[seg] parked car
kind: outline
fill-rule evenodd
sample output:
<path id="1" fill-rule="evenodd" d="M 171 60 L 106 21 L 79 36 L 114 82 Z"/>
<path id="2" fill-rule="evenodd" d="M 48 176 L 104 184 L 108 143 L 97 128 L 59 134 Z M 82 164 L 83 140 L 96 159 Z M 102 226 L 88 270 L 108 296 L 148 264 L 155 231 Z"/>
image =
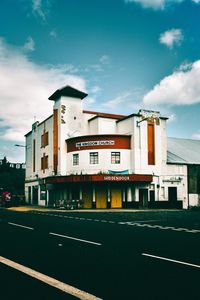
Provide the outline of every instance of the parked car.
<path id="1" fill-rule="evenodd" d="M 65 208 L 67 209 L 71 209 L 71 210 L 75 209 L 79 209 L 83 208 L 83 201 L 79 199 L 73 199 L 71 200 L 67 200 L 65 203 Z"/>
<path id="2" fill-rule="evenodd" d="M 11 193 L 7 191 L 3 191 L 5 192 L 2 192 L 1 199 L 1 206 L 5 207 L 9 207 L 13 204 L 12 203 Z"/>
<path id="3" fill-rule="evenodd" d="M 80 199 L 72 199 L 70 200 L 57 200 L 54 205 L 55 208 L 66 209 L 71 210 L 75 209 L 79 209 L 83 208 L 83 201 Z"/>

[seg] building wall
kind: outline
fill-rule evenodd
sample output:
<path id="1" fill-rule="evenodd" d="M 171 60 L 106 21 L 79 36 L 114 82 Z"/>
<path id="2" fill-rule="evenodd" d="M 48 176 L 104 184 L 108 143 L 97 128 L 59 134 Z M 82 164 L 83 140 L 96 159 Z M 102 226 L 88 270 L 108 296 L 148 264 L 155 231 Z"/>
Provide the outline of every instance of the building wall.
<path id="1" fill-rule="evenodd" d="M 72 174 L 93 174 L 108 173 L 112 171 L 120 172 L 126 170 L 130 174 L 146 174 L 153 175 L 153 181 L 150 183 L 146 182 L 125 184 L 120 183 L 120 188 L 123 195 L 123 201 L 131 202 L 132 201 L 138 202 L 142 193 L 148 192 L 148 200 L 154 195 L 154 201 L 159 201 L 163 202 L 168 201 L 170 189 L 177 188 L 177 201 L 183 201 L 183 207 L 187 208 L 188 202 L 193 203 L 197 203 L 197 199 L 191 194 L 188 199 L 187 182 L 187 165 L 167 165 L 167 146 L 166 119 L 160 117 L 159 122 L 150 121 L 140 115 L 132 115 L 121 120 L 103 117 L 98 117 L 93 113 L 85 113 L 82 109 L 82 99 L 63 96 L 55 100 L 53 111 L 53 115 L 40 124 L 36 122 L 33 126 L 32 132 L 26 136 L 27 155 L 26 160 L 26 195 L 28 199 L 31 193 L 31 203 L 35 202 L 32 195 L 38 191 L 38 205 L 45 205 L 49 202 L 49 197 L 69 197 L 72 192 L 69 187 L 60 186 L 56 191 L 55 187 L 45 194 L 43 190 L 45 185 L 45 179 L 49 176 L 66 176 Z M 130 140 L 130 148 L 105 147 L 89 149 L 74 149 L 69 151 L 69 141 L 73 138 L 94 135 L 100 138 L 108 134 L 112 135 L 119 139 L 121 135 L 126 135 Z M 121 160 L 119 164 L 111 164 L 111 152 L 120 152 L 120 156 Z M 99 156 L 99 160 L 98 164 L 90 164 L 90 152 L 98 152 Z M 48 145 L 42 147 L 41 142 L 41 136 L 48 131 Z M 79 154 L 79 165 L 73 165 L 73 154 Z M 41 162 L 42 157 L 48 157 L 48 167 L 42 167 Z M 113 187 L 105 185 L 108 196 L 108 203 L 110 198 L 110 194 Z M 93 203 L 95 199 L 95 193 L 96 185 L 92 186 L 93 192 Z M 150 162 L 149 158 L 150 150 L 153 158 Z M 149 124 L 152 126 L 150 132 L 148 129 Z M 78 186 L 81 195 L 81 186 Z M 149 142 L 152 137 L 151 143 Z"/>
<path id="2" fill-rule="evenodd" d="M 168 188 L 171 187 L 176 187 L 177 189 L 177 200 L 179 201 L 183 201 L 183 208 L 187 208 L 188 204 L 188 194 L 187 173 L 187 165 L 174 165 L 169 164 L 164 168 L 164 172 L 160 177 L 160 182 L 159 180 L 160 188 L 160 200 L 163 200 L 168 201 L 169 196 L 168 193 Z M 162 191 L 164 191 L 164 194 L 162 194 Z"/>
<path id="3" fill-rule="evenodd" d="M 58 110 L 58 162 L 57 175 L 65 175 L 67 172 L 67 167 L 68 169 L 66 158 L 67 149 L 66 140 L 67 139 L 73 136 L 82 135 L 84 130 L 83 122 L 82 101 L 83 100 L 75 98 L 67 97 L 61 97 L 59 100 L 55 101 L 54 110 Z"/>
<path id="4" fill-rule="evenodd" d="M 26 180 L 33 180 L 39 178 L 43 178 L 49 176 L 53 174 L 53 154 L 52 150 L 53 146 L 53 117 L 49 118 L 40 124 L 37 122 L 34 124 L 32 132 L 26 136 L 26 145 L 27 149 L 26 154 L 26 164 L 27 162 L 26 171 Z M 44 147 L 42 147 L 41 140 L 41 136 L 43 135 L 44 131 L 49 133 L 48 134 L 48 143 L 49 144 Z M 42 170 L 41 162 L 41 158 L 44 156 L 48 156 L 48 168 Z"/>
<path id="5" fill-rule="evenodd" d="M 89 174 L 108 173 L 108 170 L 117 171 L 119 171 L 128 170 L 130 174 L 130 150 L 120 149 L 112 149 L 112 151 L 109 149 L 103 149 L 99 150 L 86 150 L 77 152 L 73 152 L 67 153 L 67 161 L 68 169 L 67 173 L 68 175 L 73 174 Z M 118 164 L 111 164 L 111 152 L 120 152 L 120 163 Z M 99 156 L 99 163 L 97 164 L 90 164 L 90 153 L 93 152 L 98 152 Z M 79 154 L 79 165 L 75 166 L 73 164 L 73 154 Z"/>

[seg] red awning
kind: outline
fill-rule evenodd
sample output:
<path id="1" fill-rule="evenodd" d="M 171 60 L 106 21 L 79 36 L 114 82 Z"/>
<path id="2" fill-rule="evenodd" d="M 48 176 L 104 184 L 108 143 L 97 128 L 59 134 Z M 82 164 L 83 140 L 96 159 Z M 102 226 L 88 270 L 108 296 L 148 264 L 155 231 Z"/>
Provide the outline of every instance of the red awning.
<path id="1" fill-rule="evenodd" d="M 152 175 L 138 174 L 123 175 L 119 174 L 119 175 L 102 174 L 100 175 L 75 175 L 63 176 L 59 176 L 49 177 L 45 179 L 46 183 L 53 183 L 82 182 L 152 182 L 153 177 Z"/>

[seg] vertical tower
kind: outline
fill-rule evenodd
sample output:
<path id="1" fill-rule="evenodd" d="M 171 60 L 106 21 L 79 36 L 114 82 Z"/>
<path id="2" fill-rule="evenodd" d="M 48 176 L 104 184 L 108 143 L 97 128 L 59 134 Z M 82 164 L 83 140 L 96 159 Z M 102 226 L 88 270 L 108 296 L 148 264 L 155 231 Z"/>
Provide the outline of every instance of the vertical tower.
<path id="1" fill-rule="evenodd" d="M 65 140 L 74 135 L 74 134 L 79 135 L 82 130 L 82 100 L 88 95 L 85 93 L 80 91 L 69 86 L 66 86 L 60 89 L 59 89 L 52 94 L 48 99 L 54 101 L 53 115 L 53 166 L 55 175 L 65 175 L 67 171 L 66 154 L 67 153 L 66 144 Z"/>

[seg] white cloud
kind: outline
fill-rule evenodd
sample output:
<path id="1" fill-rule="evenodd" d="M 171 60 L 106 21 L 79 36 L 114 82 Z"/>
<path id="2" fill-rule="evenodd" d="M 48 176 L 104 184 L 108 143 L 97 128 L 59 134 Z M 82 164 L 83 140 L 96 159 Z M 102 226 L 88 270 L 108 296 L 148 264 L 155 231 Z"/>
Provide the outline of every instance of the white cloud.
<path id="1" fill-rule="evenodd" d="M 110 59 L 108 55 L 104 55 L 100 57 L 99 62 L 103 64 L 109 64 L 110 63 Z"/>
<path id="2" fill-rule="evenodd" d="M 161 80 L 159 84 L 155 85 L 153 89 L 146 94 L 143 99 L 144 103 L 147 104 L 157 105 L 158 104 L 181 105 L 186 105 L 198 103 L 200 102 L 200 86 L 199 82 L 200 74 L 200 60 L 199 60 L 191 64 L 184 65 L 170 75 Z"/>
<path id="3" fill-rule="evenodd" d="M 42 0 L 32 0 L 32 6 L 33 14 L 38 15 L 44 22 L 46 19 L 46 14 L 44 8 L 42 6 Z"/>
<path id="4" fill-rule="evenodd" d="M 173 4 L 178 3 L 180 3 L 185 0 L 125 0 L 126 3 L 131 2 L 137 3 L 141 5 L 145 8 L 151 8 L 155 10 L 164 9 L 169 5 L 175 3 Z"/>
<path id="5" fill-rule="evenodd" d="M 68 84 L 73 86 L 81 90 L 86 91 L 86 81 L 81 77 L 70 74 L 66 72 L 66 66 L 41 65 L 31 62 L 23 52 L 9 45 L 8 46 L 4 40 L 0 38 L 0 102 L 1 106 L 0 115 L 0 127 L 2 124 L 0 138 L 5 140 L 20 141 L 24 141 L 24 134 L 29 131 L 34 120 L 34 115 L 40 121 L 49 116 L 52 112 L 52 107 L 53 103 L 47 99 L 56 89 Z"/>
<path id="6" fill-rule="evenodd" d="M 200 130 L 197 131 L 197 132 L 192 135 L 192 139 L 195 139 L 200 140 Z"/>
<path id="7" fill-rule="evenodd" d="M 103 104 L 104 107 L 110 108 L 112 109 L 118 107 L 116 106 L 120 106 L 120 105 L 125 103 L 132 95 L 132 93 L 130 92 L 124 92 L 115 98 L 108 101 L 104 103 Z"/>
<path id="8" fill-rule="evenodd" d="M 172 112 L 169 116 L 167 113 L 168 117 L 168 123 L 173 123 L 177 121 L 177 116 L 173 113 Z"/>
<path id="9" fill-rule="evenodd" d="M 57 33 L 55 29 L 54 29 L 50 31 L 49 35 L 52 37 L 56 38 L 57 37 Z"/>
<path id="10" fill-rule="evenodd" d="M 101 87 L 94 85 L 96 86 L 94 86 L 90 89 L 90 93 L 94 94 L 98 93 L 103 89 Z"/>
<path id="11" fill-rule="evenodd" d="M 35 43 L 33 39 L 31 39 L 33 38 L 29 36 L 27 39 L 26 43 L 25 43 L 23 48 L 27 51 L 34 51 L 35 49 Z"/>
<path id="12" fill-rule="evenodd" d="M 171 29 L 161 34 L 159 39 L 160 43 L 165 45 L 171 49 L 176 45 L 180 45 L 183 40 L 183 34 L 181 30 L 182 29 Z"/>
<path id="13" fill-rule="evenodd" d="M 96 103 L 96 99 L 93 97 L 87 97 L 84 101 L 84 109 L 88 110 L 86 109 L 88 109 Z"/>

